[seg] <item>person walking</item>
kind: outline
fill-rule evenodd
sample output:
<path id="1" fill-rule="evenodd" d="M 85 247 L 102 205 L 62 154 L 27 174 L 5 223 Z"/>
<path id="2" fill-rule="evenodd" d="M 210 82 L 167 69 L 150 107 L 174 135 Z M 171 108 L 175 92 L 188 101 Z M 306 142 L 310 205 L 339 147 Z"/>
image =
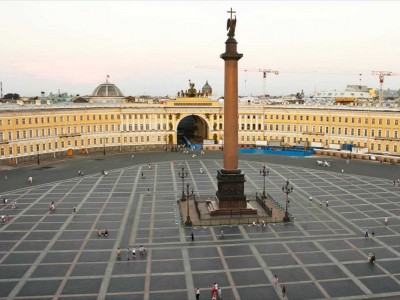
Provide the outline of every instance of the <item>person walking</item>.
<path id="1" fill-rule="evenodd" d="M 194 233 L 192 231 L 191 236 L 191 241 L 194 242 Z"/>
<path id="2" fill-rule="evenodd" d="M 279 279 L 277 275 L 275 273 L 274 278 L 274 285 L 278 285 L 279 283 Z"/>
<path id="3" fill-rule="evenodd" d="M 282 297 L 285 297 L 286 291 L 285 283 L 284 285 L 283 283 L 281 288 L 282 292 Z"/>
<path id="4" fill-rule="evenodd" d="M 365 237 L 369 237 L 368 233 L 368 229 L 366 227 L 365 232 Z"/>
<path id="5" fill-rule="evenodd" d="M 135 260 L 136 258 L 136 250 L 134 246 L 132 249 L 132 260 Z"/>
<path id="6" fill-rule="evenodd" d="M 223 229 L 221 229 L 220 236 L 221 241 L 223 238 L 224 240 L 224 233 Z"/>
<path id="7" fill-rule="evenodd" d="M 387 225 L 388 225 L 388 218 L 386 215 L 384 219 L 384 224 Z"/>
<path id="8" fill-rule="evenodd" d="M 128 246 L 127 251 L 127 259 L 129 262 L 130 258 L 130 249 Z"/>
<path id="9" fill-rule="evenodd" d="M 76 213 L 76 206 L 74 206 L 73 211 L 73 213 Z"/>
<path id="10" fill-rule="evenodd" d="M 200 298 L 200 289 L 198 288 L 196 288 L 195 291 L 196 300 L 199 300 Z"/>
<path id="11" fill-rule="evenodd" d="M 217 300 L 218 293 L 217 289 L 213 289 L 212 292 L 212 300 Z"/>

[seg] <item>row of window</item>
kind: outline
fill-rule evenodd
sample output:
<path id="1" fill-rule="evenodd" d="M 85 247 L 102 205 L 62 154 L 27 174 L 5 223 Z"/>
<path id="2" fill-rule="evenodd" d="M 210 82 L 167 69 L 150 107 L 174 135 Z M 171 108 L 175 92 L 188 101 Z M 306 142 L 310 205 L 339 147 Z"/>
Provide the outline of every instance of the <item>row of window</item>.
<path id="1" fill-rule="evenodd" d="M 86 144 L 85 146 L 85 139 L 77 140 L 60 141 L 61 149 L 82 146 L 80 147 L 102 146 L 111 142 L 110 144 L 121 143 L 121 137 L 112 137 L 110 138 L 93 138 L 93 144 L 90 138 L 86 140 Z M 54 144 L 54 149 L 58 150 L 59 142 L 55 142 L 53 143 L 32 144 L 16 147 L 16 154 L 28 154 L 28 148 L 30 153 L 47 151 L 52 151 Z M 123 140 L 124 144 L 131 143 L 147 143 L 151 142 L 166 143 L 166 136 L 155 136 L 152 141 L 151 137 L 147 136 L 142 136 L 138 137 L 124 137 Z M 383 145 L 380 143 L 376 144 L 371 142 L 370 147 L 371 151 L 375 151 L 375 144 L 377 147 L 377 151 L 397 152 L 398 148 L 397 144 L 389 145 L 387 144 Z M 281 139 L 277 136 L 263 137 L 259 135 L 257 136 L 247 136 L 241 135 L 239 139 L 243 142 L 253 142 L 268 138 L 275 140 Z M 309 141 L 308 137 L 307 139 L 293 137 L 293 143 Z M 5 147 L 0 147 L 0 155 L 5 156 Z M 8 147 L 9 155 L 13 155 L 13 146 Z M 358 141 L 357 146 L 367 147 L 367 142 L 362 145 Z M 286 136 L 286 142 L 291 144 L 291 138 Z M 332 145 L 336 142 L 340 143 L 340 141 L 331 140 Z M 328 145 L 328 140 L 325 140 L 326 145 Z M 324 142 L 321 138 L 318 142 Z M 314 143 L 317 140 L 313 139 Z"/>
<path id="2" fill-rule="evenodd" d="M 61 149 L 72 147 L 79 147 L 77 146 L 86 147 L 101 146 L 108 145 L 109 141 L 113 146 L 116 143 L 120 144 L 121 142 L 121 137 L 112 137 L 110 138 L 94 138 L 92 141 L 90 138 L 86 140 L 86 145 L 84 139 L 81 139 L 80 142 L 76 139 L 72 141 L 71 140 L 51 143 L 33 144 L 21 146 L 16 146 L 16 154 L 22 154 L 35 153 L 35 151 L 39 151 L 39 153 L 45 151 L 52 151 L 53 149 L 58 150 L 59 145 L 61 145 Z M 166 143 L 166 136 L 154 136 L 153 138 L 149 136 L 141 136 L 139 137 L 124 137 L 123 140 L 124 144 L 131 143 Z M 1 156 L 5 156 L 5 148 L 1 146 L 0 151 Z M 9 155 L 13 155 L 13 149 L 15 149 L 11 146 L 8 147 Z"/>
<path id="3" fill-rule="evenodd" d="M 264 120 L 291 120 L 293 116 L 293 121 L 308 121 L 331 122 L 329 121 L 336 122 L 342 123 L 340 122 L 355 124 L 355 123 L 362 124 L 368 124 L 370 119 L 371 119 L 371 124 L 377 124 L 382 125 L 386 119 L 386 125 L 394 124 L 395 126 L 399 125 L 399 119 L 393 119 L 395 120 L 389 118 L 383 119 L 354 117 L 346 117 L 338 116 L 340 117 L 332 116 L 333 117 L 327 116 L 315 116 L 317 115 L 311 116 L 307 115 L 303 116 L 303 115 L 277 114 L 275 115 L 271 114 L 268 119 L 268 115 L 264 115 Z M 261 119 L 261 115 L 241 115 L 241 119 Z"/>
<path id="4" fill-rule="evenodd" d="M 291 130 L 293 127 L 293 132 L 298 132 L 302 133 L 305 132 L 309 132 L 319 134 L 325 133 L 326 134 L 339 134 L 356 136 L 371 137 L 376 137 L 399 138 L 398 130 L 368 129 L 340 127 L 337 128 L 333 127 L 329 130 L 330 127 L 326 126 L 325 127 L 321 126 L 311 125 L 313 126 L 305 125 L 288 125 L 268 124 L 270 125 L 264 124 L 264 131 L 271 131 L 292 132 Z M 261 124 L 241 124 L 241 130 L 255 130 L 261 131 Z M 368 130 L 370 130 L 370 135 L 368 135 Z"/>
<path id="5" fill-rule="evenodd" d="M 399 124 L 399 119 L 381 118 L 377 119 L 375 118 L 359 117 L 325 116 L 319 116 L 280 114 L 271 114 L 269 115 L 264 115 L 264 120 L 289 120 L 293 119 L 295 121 L 309 121 L 330 122 L 330 120 L 333 122 L 341 122 L 355 124 L 355 123 L 362 124 L 368 124 L 371 118 L 371 124 L 376 124 L 383 125 L 385 122 L 387 126 L 393 124 L 397 127 Z M 64 121 L 69 122 L 73 121 L 75 122 L 79 120 L 81 121 L 85 120 L 84 115 L 76 116 L 31 117 L 33 118 L 15 118 L 15 125 L 24 124 L 40 124 L 51 123 L 51 119 L 55 123 Z M 104 114 L 89 114 L 85 116 L 87 121 L 106 120 L 118 120 L 122 117 L 120 114 L 112 115 Z M 152 114 L 123 114 L 122 118 L 127 120 L 131 119 L 134 120 L 147 119 L 151 118 Z M 241 115 L 240 119 L 261 119 L 263 115 Z M 155 117 L 159 119 L 163 119 L 167 118 L 168 114 L 156 114 Z M 12 126 L 12 118 L 7 118 L 7 124 Z M 3 120 L 0 118 L 0 126 L 3 126 Z"/>
<path id="6" fill-rule="evenodd" d="M 79 120 L 84 122 L 84 115 L 76 116 L 63 116 L 43 117 L 21 118 L 15 118 L 15 125 L 24 124 L 22 125 L 29 124 L 40 124 L 51 123 L 52 119 L 54 123 L 61 122 L 65 122 L 63 121 L 69 122 L 73 121 L 75 122 Z M 102 115 L 91 114 L 86 116 L 86 121 L 107 120 L 120 120 L 121 116 L 120 114 L 115 114 L 117 115 L 112 114 L 110 115 L 106 114 Z M 154 114 L 125 114 L 121 117 L 127 120 L 132 119 L 136 119 L 140 120 L 141 119 L 145 120 L 150 118 Z M 167 114 L 158 114 L 154 116 L 160 119 L 167 118 Z M 7 118 L 7 125 L 12 125 L 12 118 Z M 3 124 L 3 119 L 0 119 L 0 126 L 4 125 Z"/>
<path id="7" fill-rule="evenodd" d="M 121 128 L 121 124 L 115 125 L 109 125 L 87 125 L 85 130 L 85 126 L 81 125 L 80 127 L 76 126 L 72 127 L 50 128 L 35 129 L 25 130 L 19 130 L 15 131 L 15 135 L 16 140 L 22 139 L 44 137 L 56 136 L 60 135 L 77 134 L 91 133 L 104 132 L 106 133 L 111 132 L 119 132 Z M 129 124 L 128 127 L 125 123 L 123 126 L 123 131 L 147 131 L 151 130 L 149 124 Z M 166 124 L 157 124 L 156 130 L 166 130 L 167 126 Z M 8 139 L 9 141 L 13 140 L 13 132 L 8 130 Z M 0 132 L 0 141 L 4 139 L 4 132 Z"/>
<path id="8" fill-rule="evenodd" d="M 321 126 L 311 125 L 313 126 L 305 125 L 287 125 L 269 124 L 271 125 L 264 124 L 264 130 L 267 131 L 295 132 L 301 132 L 299 133 L 307 132 L 319 134 L 325 133 L 326 134 L 350 135 L 354 136 L 371 137 L 376 137 L 399 138 L 398 130 L 393 130 L 385 129 L 387 130 L 377 129 L 379 130 L 364 128 L 365 129 L 357 128 L 337 127 L 337 131 L 335 127 Z M 259 125 L 257 129 L 254 123 L 252 127 L 254 130 L 261 130 L 261 125 Z M 247 124 L 247 130 L 251 130 L 250 124 Z M 240 127 L 245 130 L 244 124 Z M 367 134 L 370 129 L 370 135 Z M 290 130 L 293 128 L 293 131 Z"/>
<path id="9" fill-rule="evenodd" d="M 332 134 L 368 137 L 376 137 L 397 138 L 399 137 L 398 130 L 389 130 L 360 128 L 334 127 L 310 125 L 288 125 L 268 124 L 270 125 L 264 124 L 264 131 L 298 132 L 302 133 L 307 132 L 319 134 Z M 105 132 L 119 132 L 121 128 L 121 124 L 115 125 L 87 125 L 85 130 L 85 126 L 81 125 L 81 126 L 54 128 L 31 129 L 29 130 L 15 131 L 15 135 L 16 140 L 22 139 L 55 136 L 59 135 L 78 134 Z M 124 124 L 122 127 L 124 132 L 129 131 L 149 131 L 151 129 L 149 124 Z M 241 130 L 247 130 L 262 131 L 262 124 L 241 124 Z M 155 130 L 167 130 L 167 125 L 158 123 Z M 13 132 L 8 131 L 8 139 L 9 141 L 13 140 Z M 0 132 L 0 141 L 4 140 L 4 132 Z M 223 129 L 222 122 L 219 125 L 219 130 Z M 371 134 L 367 134 L 369 130 Z"/>

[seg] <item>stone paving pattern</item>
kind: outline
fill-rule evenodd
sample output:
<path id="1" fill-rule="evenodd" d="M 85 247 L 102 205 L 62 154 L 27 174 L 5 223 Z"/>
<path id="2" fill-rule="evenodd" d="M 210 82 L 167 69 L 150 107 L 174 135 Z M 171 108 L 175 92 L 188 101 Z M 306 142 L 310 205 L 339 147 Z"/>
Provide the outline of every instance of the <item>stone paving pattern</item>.
<path id="1" fill-rule="evenodd" d="M 177 173 L 181 170 L 164 156 L 166 161 L 154 163 L 151 170 L 145 162 L 109 171 L 106 177 L 98 173 L 29 186 L 9 191 L 3 184 L 1 197 L 7 197 L 10 204 L 1 207 L 1 214 L 11 215 L 11 222 L 0 225 L 0 299 L 195 299 L 194 289 L 199 286 L 202 299 L 211 299 L 210 288 L 215 281 L 222 289 L 223 299 L 282 299 L 280 286 L 274 285 L 274 274 L 278 275 L 280 284 L 285 283 L 287 290 L 287 299 L 400 299 L 400 187 L 394 187 L 392 180 L 332 171 L 327 168 L 307 168 L 280 164 L 268 163 L 269 174 L 266 178 L 266 191 L 284 205 L 286 197 L 280 189 L 288 178 L 295 188 L 289 196 L 290 202 L 289 210 L 295 217 L 295 222 L 288 224 L 269 223 L 266 229 L 246 225 L 188 228 L 183 226 L 176 200 L 181 193 L 182 183 Z M 222 159 L 180 157 L 180 161 L 189 173 L 186 181 L 193 185 L 197 195 L 204 197 L 215 194 L 217 170 L 222 168 Z M 263 179 L 259 174 L 263 161 L 240 160 L 239 166 L 246 175 L 245 194 L 262 191 Z M 137 252 L 141 244 L 148 250 L 147 255 L 127 260 L 127 247 L 136 247 Z M 111 234 L 106 238 L 97 236 L 97 228 L 107 228 Z M 376 265 L 367 264 L 368 252 L 376 252 Z M 119 246 L 122 250 L 122 259 L 117 261 L 115 253 Z M 48 208 L 51 201 L 56 202 L 56 210 L 49 213 Z M 19 208 L 12 211 L 10 202 L 18 200 Z M 389 226 L 382 225 L 385 216 L 389 216 Z M 370 237 L 364 237 L 365 228 L 369 229 Z M 194 243 L 189 237 L 192 231 L 195 237 Z M 319 204 L 328 200 L 329 207 Z M 219 239 L 223 228 L 225 239 Z M 198 173 L 201 167 L 205 170 L 205 174 Z M 145 173 L 145 179 L 140 178 L 141 171 Z"/>

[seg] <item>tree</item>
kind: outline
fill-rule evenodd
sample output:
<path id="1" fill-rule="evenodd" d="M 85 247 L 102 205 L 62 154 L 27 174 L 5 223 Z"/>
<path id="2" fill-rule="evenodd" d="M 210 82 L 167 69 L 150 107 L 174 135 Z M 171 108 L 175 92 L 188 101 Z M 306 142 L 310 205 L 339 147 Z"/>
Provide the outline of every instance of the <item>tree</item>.
<path id="1" fill-rule="evenodd" d="M 20 99 L 20 95 L 16 93 L 9 93 L 5 95 L 4 94 L 4 99 L 11 99 L 16 100 Z"/>

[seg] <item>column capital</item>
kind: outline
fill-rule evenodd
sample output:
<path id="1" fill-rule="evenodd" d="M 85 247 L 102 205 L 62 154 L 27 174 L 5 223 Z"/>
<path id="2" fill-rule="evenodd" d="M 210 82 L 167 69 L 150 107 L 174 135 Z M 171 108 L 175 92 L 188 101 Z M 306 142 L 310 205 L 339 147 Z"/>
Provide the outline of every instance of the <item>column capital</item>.
<path id="1" fill-rule="evenodd" d="M 231 37 L 227 39 L 228 40 L 224 43 L 226 44 L 226 49 L 225 53 L 221 54 L 220 57 L 225 60 L 237 60 L 237 61 L 243 57 L 243 54 L 239 54 L 237 51 L 237 41 L 233 38 Z"/>

